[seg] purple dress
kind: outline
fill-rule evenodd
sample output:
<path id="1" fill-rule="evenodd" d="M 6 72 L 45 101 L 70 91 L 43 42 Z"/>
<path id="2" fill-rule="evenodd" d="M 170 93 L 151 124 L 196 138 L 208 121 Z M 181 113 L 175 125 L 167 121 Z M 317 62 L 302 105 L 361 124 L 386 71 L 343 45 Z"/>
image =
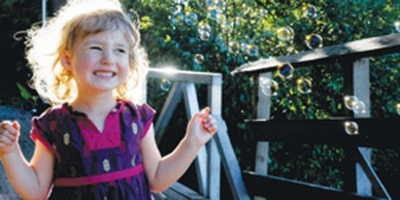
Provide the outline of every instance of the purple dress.
<path id="1" fill-rule="evenodd" d="M 147 179 L 144 171 L 140 149 L 140 144 L 142 139 L 148 131 L 156 112 L 147 104 L 138 105 L 125 101 L 119 101 L 118 105 L 109 114 L 106 119 L 104 130 L 101 133 L 84 113 L 73 111 L 71 106 L 66 103 L 61 106 L 50 108 L 39 117 L 34 118 L 32 122 L 33 126 L 31 136 L 34 141 L 39 140 L 55 155 L 54 178 L 54 183 L 48 198 L 60 200 L 65 199 L 83 200 L 99 199 L 119 199 L 123 200 L 134 199 L 143 200 L 152 199 Z"/>

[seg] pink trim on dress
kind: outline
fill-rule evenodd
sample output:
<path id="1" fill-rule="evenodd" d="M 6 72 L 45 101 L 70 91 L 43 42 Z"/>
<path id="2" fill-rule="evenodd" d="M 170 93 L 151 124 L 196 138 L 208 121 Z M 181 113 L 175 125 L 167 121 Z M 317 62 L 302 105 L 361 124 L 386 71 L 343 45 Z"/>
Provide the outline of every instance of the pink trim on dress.
<path id="1" fill-rule="evenodd" d="M 73 187 L 87 185 L 95 184 L 105 182 L 117 180 L 134 176 L 144 171 L 144 168 L 142 164 L 137 165 L 137 166 L 127 169 L 99 175 L 81 177 L 71 178 L 56 178 L 54 182 L 55 187 L 56 186 L 67 187 Z"/>
<path id="2" fill-rule="evenodd" d="M 31 136 L 32 139 L 35 143 L 37 139 L 39 141 L 53 153 L 58 157 L 59 157 L 59 154 L 58 153 L 50 143 L 49 145 L 49 142 L 42 137 L 37 131 L 33 130 L 30 136 Z"/>

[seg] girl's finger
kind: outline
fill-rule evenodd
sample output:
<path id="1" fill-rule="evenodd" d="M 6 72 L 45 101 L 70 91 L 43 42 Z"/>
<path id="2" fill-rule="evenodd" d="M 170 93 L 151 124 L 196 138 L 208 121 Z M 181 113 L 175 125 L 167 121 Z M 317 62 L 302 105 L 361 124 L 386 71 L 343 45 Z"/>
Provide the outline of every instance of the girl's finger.
<path id="1" fill-rule="evenodd" d="M 4 130 L 7 130 L 10 134 L 15 135 L 18 133 L 19 125 L 17 122 L 12 122 L 14 123 L 8 122 L 4 123 L 2 123 L 1 126 Z"/>

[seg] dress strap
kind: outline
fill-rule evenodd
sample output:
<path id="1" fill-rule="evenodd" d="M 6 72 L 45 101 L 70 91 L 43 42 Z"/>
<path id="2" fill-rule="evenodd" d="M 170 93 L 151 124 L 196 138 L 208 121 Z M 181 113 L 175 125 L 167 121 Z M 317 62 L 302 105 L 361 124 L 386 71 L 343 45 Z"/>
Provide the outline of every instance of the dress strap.
<path id="1" fill-rule="evenodd" d="M 144 171 L 143 163 L 136 166 L 131 168 L 130 168 L 118 171 L 102 174 L 91 176 L 80 177 L 70 178 L 56 178 L 54 182 L 54 186 L 69 187 L 73 187 L 87 185 L 95 184 L 100 183 L 117 180 L 134 176 Z"/>

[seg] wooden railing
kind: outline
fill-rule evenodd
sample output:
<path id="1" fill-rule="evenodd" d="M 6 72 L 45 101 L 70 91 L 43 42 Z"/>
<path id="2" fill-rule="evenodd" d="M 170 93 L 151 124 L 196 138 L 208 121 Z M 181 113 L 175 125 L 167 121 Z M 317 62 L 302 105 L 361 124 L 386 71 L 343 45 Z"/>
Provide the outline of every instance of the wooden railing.
<path id="1" fill-rule="evenodd" d="M 343 116 L 325 120 L 302 120 L 270 119 L 271 100 L 262 95 L 261 89 L 258 90 L 257 119 L 247 121 L 248 131 L 252 133 L 257 139 L 255 171 L 244 173 L 245 184 L 257 186 L 248 189 L 251 196 L 267 197 L 269 199 L 285 199 L 294 195 L 298 199 L 392 199 L 384 185 L 371 166 L 371 149 L 367 147 L 386 148 L 399 148 L 396 139 L 400 122 L 400 118 L 386 119 L 380 119 L 372 118 L 370 112 L 370 71 L 369 58 L 400 51 L 400 33 L 368 38 L 343 44 L 301 52 L 297 54 L 260 60 L 242 65 L 232 72 L 233 75 L 241 75 L 256 74 L 259 78 L 264 77 L 271 78 L 278 65 L 282 63 L 291 63 L 295 68 L 304 67 L 312 67 L 332 62 L 339 62 L 344 68 L 344 94 L 358 97 L 366 106 L 366 112 L 357 114 L 346 111 Z M 270 141 L 290 142 L 318 144 L 332 144 L 344 147 L 347 161 L 343 191 L 319 185 L 272 176 L 268 175 L 268 154 Z M 359 125 L 358 134 L 350 135 L 345 132 L 343 124 L 347 121 L 353 121 Z"/>
<path id="2" fill-rule="evenodd" d="M 240 168 L 233 148 L 229 138 L 228 131 L 225 122 L 221 116 L 222 104 L 222 75 L 218 73 L 199 72 L 153 68 L 149 70 L 148 79 L 167 79 L 173 83 L 159 116 L 155 124 L 155 129 L 157 141 L 160 141 L 175 109 L 182 96 L 184 97 L 185 106 L 188 120 L 199 110 L 199 103 L 195 84 L 206 84 L 208 89 L 208 105 L 211 109 L 211 114 L 216 118 L 218 125 L 218 132 L 213 138 L 199 153 L 195 161 L 196 170 L 198 179 L 199 187 L 197 191 L 206 198 L 212 200 L 219 200 L 221 195 L 221 168 L 225 171 L 233 198 L 239 200 L 248 200 L 249 196 L 243 181 L 242 172 Z"/>

